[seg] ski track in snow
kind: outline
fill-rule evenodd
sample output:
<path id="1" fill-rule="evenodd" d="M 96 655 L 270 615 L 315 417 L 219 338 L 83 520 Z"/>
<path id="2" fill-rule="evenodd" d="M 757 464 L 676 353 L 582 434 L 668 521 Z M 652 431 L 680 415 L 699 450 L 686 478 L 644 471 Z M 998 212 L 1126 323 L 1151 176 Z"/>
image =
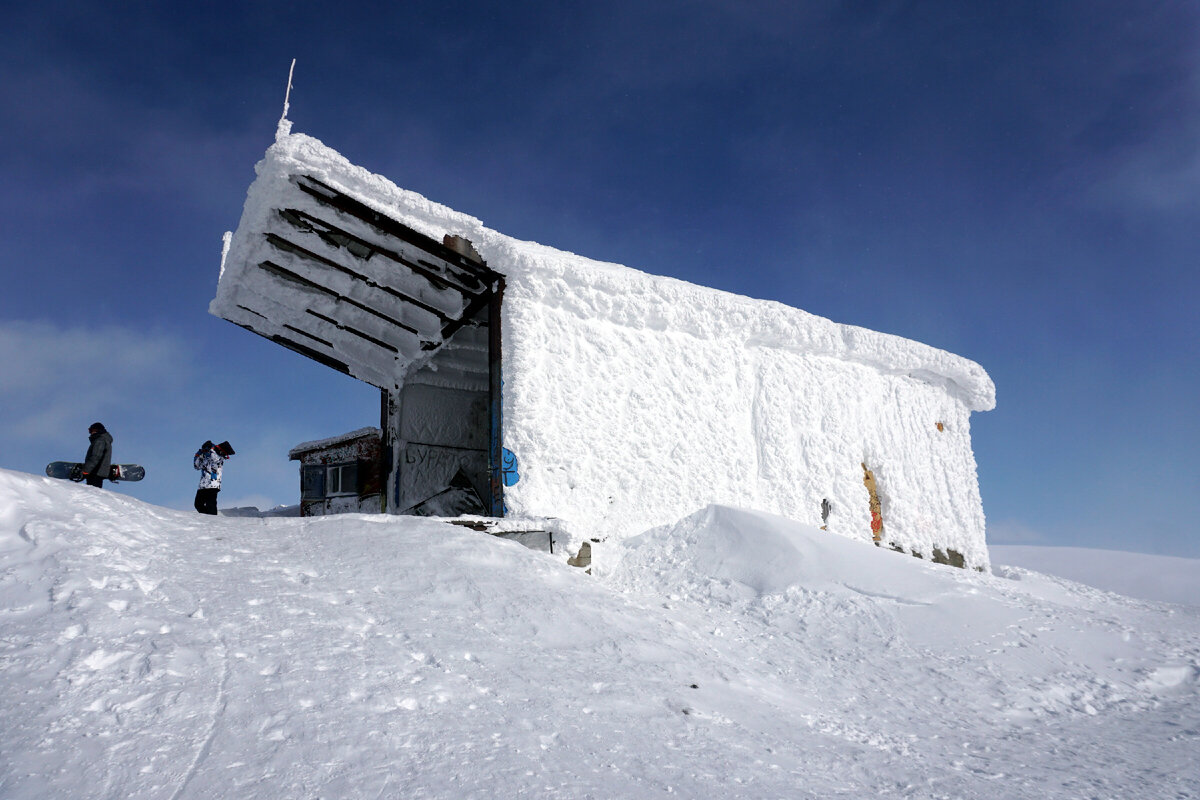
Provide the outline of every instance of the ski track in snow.
<path id="1" fill-rule="evenodd" d="M 434 521 L 357 516 L 312 520 L 204 519 L 105 493 L 0 470 L 0 658 L 7 689 L 0 697 L 0 796 L 7 798 L 491 798 L 495 797 L 606 798 L 971 798 L 1200 797 L 1195 757 L 1200 741 L 1200 609 L 1136 601 L 1013 567 L 992 576 L 941 567 L 763 515 L 715 508 L 607 551 L 599 546 L 592 577 L 542 553 Z"/>
<path id="2" fill-rule="evenodd" d="M 208 726 L 208 731 L 179 787 L 171 796 L 171 800 L 177 800 L 183 793 L 206 757 L 217 734 L 220 721 L 224 712 L 226 701 L 226 687 L 229 676 L 229 664 L 228 649 L 225 642 L 213 631 L 212 636 L 221 653 L 221 677 L 213 703 Z"/>

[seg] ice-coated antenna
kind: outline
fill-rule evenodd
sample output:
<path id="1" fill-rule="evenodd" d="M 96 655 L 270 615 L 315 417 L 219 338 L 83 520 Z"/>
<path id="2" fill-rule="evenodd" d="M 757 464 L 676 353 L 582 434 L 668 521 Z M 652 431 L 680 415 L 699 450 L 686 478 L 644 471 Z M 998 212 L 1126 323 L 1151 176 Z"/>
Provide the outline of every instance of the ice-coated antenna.
<path id="1" fill-rule="evenodd" d="M 290 91 L 292 87 L 292 79 L 296 60 L 294 57 L 291 63 L 282 114 L 277 127 L 277 140 L 290 134 L 291 126 L 291 122 L 286 118 L 289 110 Z"/>

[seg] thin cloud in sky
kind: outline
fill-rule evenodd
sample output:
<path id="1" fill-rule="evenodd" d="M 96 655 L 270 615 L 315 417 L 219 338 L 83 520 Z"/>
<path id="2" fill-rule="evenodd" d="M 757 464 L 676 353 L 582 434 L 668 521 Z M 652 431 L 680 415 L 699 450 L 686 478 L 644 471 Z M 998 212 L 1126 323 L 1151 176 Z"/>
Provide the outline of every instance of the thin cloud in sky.
<path id="1" fill-rule="evenodd" d="M 192 109 L 180 95 L 133 94 L 123 85 L 100 81 L 66 62 L 62 64 L 18 63 L 0 84 L 0 137 L 27 142 L 25 150 L 0 149 L 0 164 L 11 184 L 21 189 L 15 198 L 0 199 L 15 203 L 16 210 L 42 209 L 61 214 L 65 209 L 94 207 L 97 203 L 110 203 L 114 194 L 121 191 L 188 199 L 195 205 L 214 205 L 245 187 L 229 181 L 221 166 L 249 160 L 248 154 L 260 151 L 268 144 L 274 127 L 258 120 L 279 113 L 274 106 L 258 108 L 250 115 L 239 115 L 232 126 L 221 121 L 228 115 L 206 114 L 200 103 Z M 251 176 L 252 161 L 245 166 L 245 176 Z M 168 104 L 182 104 L 182 108 L 172 110 Z"/>
<path id="2" fill-rule="evenodd" d="M 1102 207 L 1156 213 L 1194 213 L 1200 209 L 1200 118 L 1195 125 L 1190 126 L 1186 136 L 1175 134 L 1165 136 L 1136 149 L 1110 165 L 1108 172 L 1097 179 L 1092 191 L 1093 202 Z"/>
<path id="3" fill-rule="evenodd" d="M 1068 41 L 1048 56 L 1057 66 L 1058 79 L 1043 97 L 1045 134 L 1058 137 L 1064 184 L 1080 183 L 1083 201 L 1110 211 L 1135 213 L 1192 212 L 1200 208 L 1200 61 L 1195 44 L 1200 33 L 1200 17 L 1194 4 L 1162 3 L 1150 8 L 1119 7 L 1119 13 L 1097 19 L 1082 30 L 1067 28 Z"/>
<path id="4" fill-rule="evenodd" d="M 992 544 L 1020 544 L 1024 545 L 1035 544 L 1048 544 L 1048 538 L 1021 521 L 1013 519 L 1006 519 L 987 522 L 987 541 Z"/>
<path id="5" fill-rule="evenodd" d="M 30 440 L 43 437 L 79 440 L 80 414 L 100 418 L 142 396 L 175 391 L 183 384 L 190 360 L 183 342 L 171 336 L 114 326 L 91 329 L 62 327 L 51 322 L 0 322 L 0 362 L 5 364 L 4 380 L 0 384 L 0 402 L 3 406 L 0 436 Z"/>

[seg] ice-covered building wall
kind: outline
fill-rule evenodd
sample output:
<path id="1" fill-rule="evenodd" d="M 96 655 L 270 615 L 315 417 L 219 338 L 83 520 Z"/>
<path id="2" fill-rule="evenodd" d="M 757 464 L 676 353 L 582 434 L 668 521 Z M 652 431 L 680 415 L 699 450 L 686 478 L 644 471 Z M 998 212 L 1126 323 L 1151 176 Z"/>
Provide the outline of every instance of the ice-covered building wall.
<path id="1" fill-rule="evenodd" d="M 775 302 L 755 300 L 513 239 L 351 164 L 321 143 L 303 135 L 281 135 L 260 164 L 240 228 L 228 248 L 213 313 L 232 319 L 236 289 L 252 265 L 251 223 L 287 176 L 307 175 L 436 240 L 448 235 L 467 238 L 504 282 L 500 319 L 503 447 L 516 455 L 519 480 L 503 490 L 506 513 L 561 518 L 590 537 L 624 537 L 680 518 L 712 502 L 765 510 L 928 557 L 953 551 L 968 566 L 987 567 L 984 519 L 970 437 L 969 413 L 994 407 L 994 386 L 982 368 L 966 359 L 899 337 L 839 324 Z M 395 370 L 400 400 L 393 427 L 403 429 L 405 412 L 419 420 L 424 412 L 404 403 L 440 385 L 486 398 L 478 363 L 459 374 L 439 370 L 442 359 L 452 365 L 455 348 L 473 350 L 468 343 L 450 342 L 432 354 L 407 353 L 391 362 L 369 361 L 360 370 L 375 376 Z M 875 488 L 878 531 L 872 531 L 872 496 L 864 477 L 869 473 Z M 478 424 L 463 449 L 478 449 Z"/>
<path id="2" fill-rule="evenodd" d="M 928 557 L 956 550 L 970 566 L 987 565 L 983 513 L 970 437 L 969 412 L 994 405 L 993 384 L 976 364 L 911 341 L 834 323 L 776 303 L 758 301 L 641 273 L 585 264 L 542 251 L 527 251 L 498 266 L 509 276 L 505 297 L 505 443 L 520 459 L 521 480 L 505 495 L 510 507 L 571 519 L 592 519 L 599 534 L 631 535 L 639 525 L 670 522 L 710 502 L 762 509 L 813 524 L 822 525 L 822 501 L 828 501 L 827 529 L 853 538 L 872 539 L 869 492 L 864 482 L 864 465 L 873 472 L 882 506 L 882 541 Z"/>

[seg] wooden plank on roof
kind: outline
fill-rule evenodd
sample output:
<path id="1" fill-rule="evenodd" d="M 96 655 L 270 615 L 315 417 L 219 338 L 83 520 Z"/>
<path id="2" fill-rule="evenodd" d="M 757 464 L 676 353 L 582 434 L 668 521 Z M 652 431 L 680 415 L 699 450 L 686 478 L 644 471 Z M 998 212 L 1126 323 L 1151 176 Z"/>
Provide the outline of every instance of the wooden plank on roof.
<path id="1" fill-rule="evenodd" d="M 288 208 L 279 210 L 280 215 L 293 226 L 297 226 L 298 221 L 325 228 L 325 234 L 318 230 L 314 232 L 323 239 L 327 236 L 343 237 L 350 244 L 359 248 L 365 248 L 369 254 L 377 253 L 425 279 L 438 289 L 448 289 L 462 295 L 473 294 L 476 290 L 455 279 L 454 273 L 443 273 L 434 266 L 422 266 L 419 260 L 410 259 L 398 251 L 388 248 L 377 242 L 373 242 L 358 236 L 327 220 L 300 209 Z M 296 220 L 288 219 L 286 215 L 293 215 Z"/>
<path id="2" fill-rule="evenodd" d="M 443 326 L 450 321 L 450 317 L 440 310 L 418 299 L 387 286 L 383 286 L 369 277 L 353 269 L 325 257 L 272 232 L 267 232 L 265 236 L 268 242 L 273 246 L 347 275 L 370 287 L 385 293 L 402 303 L 409 304 L 436 317 Z"/>
<path id="3" fill-rule="evenodd" d="M 306 309 L 306 312 L 314 317 L 334 326 L 337 329 L 349 333 L 390 352 L 394 354 L 399 354 L 400 350 L 396 347 L 392 345 L 355 328 L 344 324 L 330 317 L 321 314 L 311 309 Z"/>
<path id="4" fill-rule="evenodd" d="M 359 309 L 367 313 L 415 336 L 421 338 L 422 332 L 389 315 L 352 298 L 348 297 L 269 260 L 264 260 L 258 266 L 267 271 L 327 295 L 339 302 Z"/>
<path id="5" fill-rule="evenodd" d="M 319 202 L 362 220 L 378 230 L 409 244 L 443 262 L 445 266 L 422 260 L 423 264 L 436 271 L 449 267 L 456 271 L 450 273 L 473 291 L 479 286 L 484 292 L 497 275 L 493 270 L 434 239 L 411 228 L 310 176 L 304 175 L 293 178 L 296 186 Z"/>
<path id="6" fill-rule="evenodd" d="M 277 334 L 267 338 L 285 347 L 344 374 L 352 374 L 347 364 L 299 342 L 281 335 Z M 246 326 L 242 326 L 256 333 L 261 333 Z"/>

